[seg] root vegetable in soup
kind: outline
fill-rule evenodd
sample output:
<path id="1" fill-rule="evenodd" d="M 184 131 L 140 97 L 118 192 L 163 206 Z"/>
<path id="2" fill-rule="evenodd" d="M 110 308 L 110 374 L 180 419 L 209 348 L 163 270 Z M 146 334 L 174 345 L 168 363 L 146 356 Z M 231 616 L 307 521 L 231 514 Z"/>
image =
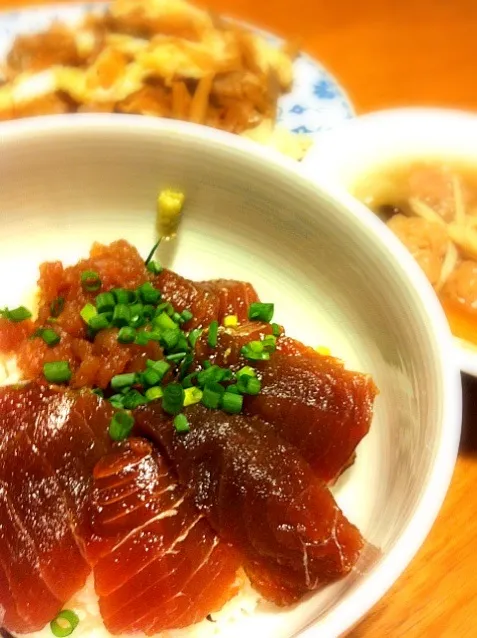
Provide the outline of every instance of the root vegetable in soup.
<path id="1" fill-rule="evenodd" d="M 381 218 L 408 249 L 426 275 L 438 295 L 448 318 L 453 334 L 457 337 L 477 345 L 477 187 L 475 167 L 460 165 L 451 165 L 437 160 L 389 166 L 369 174 L 353 187 L 353 193 Z"/>

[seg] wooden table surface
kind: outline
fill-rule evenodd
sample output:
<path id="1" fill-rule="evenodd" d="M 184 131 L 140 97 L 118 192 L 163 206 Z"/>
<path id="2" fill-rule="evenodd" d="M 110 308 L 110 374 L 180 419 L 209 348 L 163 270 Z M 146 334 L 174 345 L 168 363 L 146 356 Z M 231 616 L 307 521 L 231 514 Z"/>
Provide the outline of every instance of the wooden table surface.
<path id="1" fill-rule="evenodd" d="M 392 106 L 413 105 L 431 105 L 477 109 L 477 0 L 285 0 L 209 0 L 208 5 L 215 9 L 247 20 L 288 37 L 301 36 L 304 49 L 328 66 L 345 86 L 359 113 Z M 391 590 L 351 634 L 352 638 L 371 637 L 455 637 L 476 636 L 477 588 L 477 430 L 473 422 L 477 413 L 477 383 L 464 377 L 464 425 L 460 454 L 451 486 L 441 513 L 428 538 L 412 563 Z M 5 8 L 26 4 L 25 0 L 0 0 L 0 7 Z"/>

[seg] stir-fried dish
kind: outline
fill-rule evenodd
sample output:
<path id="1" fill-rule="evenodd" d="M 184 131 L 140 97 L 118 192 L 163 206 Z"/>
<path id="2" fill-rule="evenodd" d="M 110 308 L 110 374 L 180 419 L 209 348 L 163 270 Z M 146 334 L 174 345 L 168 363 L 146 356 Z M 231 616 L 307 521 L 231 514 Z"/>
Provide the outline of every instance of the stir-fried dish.
<path id="1" fill-rule="evenodd" d="M 265 39 L 232 22 L 223 20 L 182 0 L 114 0 L 108 9 L 88 16 L 77 26 L 54 23 L 46 32 L 17 37 L 0 72 L 0 121 L 38 115 L 84 112 L 96 112 L 142 114 L 190 121 L 248 136 L 265 143 L 275 143 L 283 150 L 299 159 L 310 143 L 302 136 L 294 135 L 275 127 L 278 98 L 290 90 L 293 80 L 293 59 L 297 52 L 293 45 L 278 48 L 269 44 Z"/>
<path id="2" fill-rule="evenodd" d="M 477 191 L 474 168 L 430 161 L 389 167 L 368 175 L 354 187 L 354 194 L 376 212 L 409 250 L 425 273 L 438 295 L 449 320 L 454 335 L 477 346 Z"/>
<path id="3" fill-rule="evenodd" d="M 150 255 L 146 260 L 123 239 L 108 245 L 94 244 L 88 257 L 69 267 L 57 261 L 41 264 L 36 316 L 24 306 L 3 309 L 0 321 L 1 356 L 15 359 L 22 382 L 0 387 L 0 418 L 3 433 L 0 443 L 0 604 L 4 610 L 3 627 L 14 634 L 87 636 L 100 625 L 105 636 L 140 632 L 148 636 L 218 620 L 222 611 L 250 589 L 257 598 L 284 607 L 352 572 L 367 542 L 338 506 L 329 487 L 353 461 L 357 447 L 370 428 L 377 389 L 368 375 L 347 370 L 343 362 L 287 336 L 285 328 L 275 321 L 273 302 L 262 302 L 251 284 L 231 280 L 191 281 L 162 266 Z"/>

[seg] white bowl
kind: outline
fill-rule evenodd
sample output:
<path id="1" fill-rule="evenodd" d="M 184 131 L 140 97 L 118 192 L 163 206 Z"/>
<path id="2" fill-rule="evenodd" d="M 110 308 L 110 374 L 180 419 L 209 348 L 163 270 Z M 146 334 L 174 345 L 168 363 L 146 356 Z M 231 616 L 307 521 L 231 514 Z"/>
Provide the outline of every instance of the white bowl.
<path id="1" fill-rule="evenodd" d="M 470 162 L 477 167 L 477 116 L 463 111 L 441 109 L 405 108 L 372 113 L 355 119 L 319 136 L 302 163 L 305 173 L 313 179 L 347 189 L 356 183 L 364 174 L 392 161 L 409 161 L 432 158 L 445 161 Z M 455 338 L 455 347 L 459 364 L 462 371 L 477 377 L 477 347 Z"/>
<path id="2" fill-rule="evenodd" d="M 281 638 L 297 635 L 338 636 L 356 623 L 396 580 L 424 540 L 440 508 L 452 474 L 458 445 L 461 410 L 460 376 L 451 362 L 452 345 L 447 323 L 433 291 L 410 256 L 388 230 L 352 197 L 334 188 L 320 188 L 303 177 L 297 165 L 236 137 L 194 125 L 129 116 L 86 115 L 11 122 L 0 127 L 0 269 L 4 273 L 0 285 L 0 299 L 7 304 L 18 303 L 37 277 L 37 266 L 43 259 L 62 259 L 70 263 L 87 252 L 93 240 L 107 241 L 125 237 L 146 254 L 153 240 L 154 203 L 159 188 L 174 187 L 186 191 L 187 205 L 174 254 L 162 254 L 182 274 L 195 278 L 232 277 L 253 281 L 263 299 L 276 301 L 276 317 L 292 334 L 311 344 L 327 344 L 351 366 L 371 373 L 380 389 L 372 431 L 359 447 L 356 463 L 344 476 L 334 491 L 346 514 L 383 553 L 383 558 L 365 575 L 354 574 L 285 612 L 257 612 L 226 636 L 260 635 Z"/>

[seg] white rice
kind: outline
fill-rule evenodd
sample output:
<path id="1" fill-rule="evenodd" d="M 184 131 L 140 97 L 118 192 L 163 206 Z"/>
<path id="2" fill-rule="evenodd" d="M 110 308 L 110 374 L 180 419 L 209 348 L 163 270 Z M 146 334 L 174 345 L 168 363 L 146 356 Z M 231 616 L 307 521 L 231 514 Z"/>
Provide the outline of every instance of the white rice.
<path id="1" fill-rule="evenodd" d="M 229 636 L 231 627 L 246 616 L 253 613 L 259 603 L 259 596 L 253 589 L 248 580 L 242 579 L 243 584 L 238 594 L 225 605 L 219 612 L 212 614 L 213 622 L 206 620 L 185 629 L 165 631 L 154 635 L 161 638 L 209 638 L 215 636 Z M 72 636 L 76 638 L 108 638 L 112 635 L 107 631 L 103 624 L 94 588 L 93 576 L 90 576 L 84 588 L 73 597 L 69 602 L 65 604 L 65 608 L 73 610 L 78 616 L 80 621 Z M 52 638 L 52 633 L 48 624 L 42 631 L 26 634 L 24 638 Z M 130 638 L 131 634 L 122 634 L 117 638 Z M 139 636 L 144 634 L 133 634 Z"/>

